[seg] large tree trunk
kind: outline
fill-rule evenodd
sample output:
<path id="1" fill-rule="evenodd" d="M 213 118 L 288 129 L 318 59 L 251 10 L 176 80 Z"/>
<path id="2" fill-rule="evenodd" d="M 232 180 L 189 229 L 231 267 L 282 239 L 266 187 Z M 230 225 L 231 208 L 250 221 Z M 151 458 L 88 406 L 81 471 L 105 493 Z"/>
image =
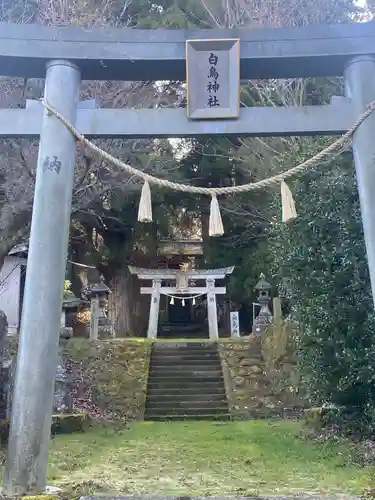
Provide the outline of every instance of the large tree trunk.
<path id="1" fill-rule="evenodd" d="M 150 296 L 140 295 L 140 282 L 136 276 L 131 275 L 127 267 L 116 269 L 110 283 L 111 294 L 109 300 L 109 314 L 115 326 L 116 336 L 120 337 L 127 336 L 146 336 L 148 322 L 149 304 Z"/>

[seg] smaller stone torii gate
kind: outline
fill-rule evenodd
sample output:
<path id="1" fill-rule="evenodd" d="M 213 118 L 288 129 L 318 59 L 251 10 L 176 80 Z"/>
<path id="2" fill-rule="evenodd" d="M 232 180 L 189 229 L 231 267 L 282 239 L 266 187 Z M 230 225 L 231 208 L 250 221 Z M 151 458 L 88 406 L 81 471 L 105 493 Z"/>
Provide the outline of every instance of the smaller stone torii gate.
<path id="1" fill-rule="evenodd" d="M 209 334 L 209 338 L 214 341 L 219 339 L 216 294 L 226 294 L 226 286 L 216 287 L 215 280 L 225 279 L 226 276 L 232 274 L 235 266 L 226 268 L 207 270 L 171 270 L 147 269 L 129 266 L 130 274 L 137 275 L 140 280 L 152 280 L 152 287 L 141 287 L 141 294 L 149 294 L 151 297 L 147 337 L 154 340 L 157 336 L 160 305 L 160 296 L 165 295 L 169 296 L 188 295 L 194 296 L 207 295 L 207 307 Z M 190 282 L 194 282 L 200 280 L 206 280 L 206 286 L 190 286 Z M 176 286 L 163 286 L 162 281 L 176 281 Z"/>

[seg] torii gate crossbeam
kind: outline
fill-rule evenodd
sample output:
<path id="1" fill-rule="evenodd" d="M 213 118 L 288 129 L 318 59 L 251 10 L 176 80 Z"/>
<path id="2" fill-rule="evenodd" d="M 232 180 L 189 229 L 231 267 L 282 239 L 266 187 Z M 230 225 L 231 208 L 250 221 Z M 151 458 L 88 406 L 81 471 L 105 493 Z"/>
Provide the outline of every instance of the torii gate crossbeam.
<path id="1" fill-rule="evenodd" d="M 95 102 L 80 101 L 76 115 L 76 127 L 86 138 L 109 138 L 180 137 L 191 137 L 217 135 L 234 136 L 279 136 L 302 135 L 329 135 L 345 133 L 353 124 L 357 117 L 349 100 L 343 97 L 334 96 L 330 105 L 315 106 L 263 107 L 243 108 L 238 120 L 202 121 L 186 121 L 186 110 L 169 108 L 153 109 L 98 109 Z M 25 109 L 0 109 L 0 137 L 15 137 L 34 138 L 40 135 L 43 118 L 43 104 L 38 101 L 28 100 Z"/>
<path id="2" fill-rule="evenodd" d="M 80 68 L 82 80 L 121 80 L 125 81 L 152 80 L 186 80 L 185 49 L 185 40 L 204 39 L 237 38 L 241 39 L 241 75 L 243 79 L 300 78 L 323 76 L 342 76 L 346 66 L 354 57 L 375 55 L 375 22 L 362 23 L 310 26 L 298 28 L 256 29 L 180 30 L 96 29 L 49 27 L 30 24 L 24 25 L 0 24 L 0 66 L 2 75 L 33 78 L 45 78 L 45 66 L 50 60 L 63 59 L 73 62 Z"/>

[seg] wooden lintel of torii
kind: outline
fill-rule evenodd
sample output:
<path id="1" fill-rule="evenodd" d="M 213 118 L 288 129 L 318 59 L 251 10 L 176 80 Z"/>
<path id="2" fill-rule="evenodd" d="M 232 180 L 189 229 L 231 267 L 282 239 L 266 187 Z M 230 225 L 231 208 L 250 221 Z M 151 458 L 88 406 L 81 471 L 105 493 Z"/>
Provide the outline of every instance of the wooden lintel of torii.
<path id="1" fill-rule="evenodd" d="M 234 267 L 208 270 L 188 270 L 184 271 L 174 270 L 146 269 L 129 266 L 130 274 L 137 275 L 139 279 L 148 280 L 152 280 L 152 287 L 140 287 L 141 294 L 147 294 L 151 295 L 151 299 L 147 337 L 153 339 L 157 338 L 159 313 L 160 307 L 160 296 L 163 294 L 168 296 L 185 295 L 197 296 L 198 295 L 207 295 L 207 307 L 209 334 L 210 339 L 214 341 L 219 339 L 217 312 L 216 294 L 226 294 L 226 287 L 215 287 L 215 280 L 219 279 L 223 279 L 228 275 L 232 274 Z M 189 286 L 190 280 L 195 282 L 199 280 L 206 280 L 206 286 Z M 162 286 L 162 280 L 167 281 L 176 281 L 176 286 Z"/>

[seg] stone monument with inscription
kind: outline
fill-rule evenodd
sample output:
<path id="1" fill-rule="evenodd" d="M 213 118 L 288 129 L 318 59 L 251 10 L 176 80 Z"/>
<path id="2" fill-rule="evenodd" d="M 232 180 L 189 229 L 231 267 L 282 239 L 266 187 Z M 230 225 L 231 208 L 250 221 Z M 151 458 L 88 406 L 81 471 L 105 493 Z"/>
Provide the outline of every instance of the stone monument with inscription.
<path id="1" fill-rule="evenodd" d="M 230 312 L 230 319 L 231 337 L 234 338 L 239 338 L 240 336 L 239 317 L 239 312 L 237 311 L 234 311 Z"/>

